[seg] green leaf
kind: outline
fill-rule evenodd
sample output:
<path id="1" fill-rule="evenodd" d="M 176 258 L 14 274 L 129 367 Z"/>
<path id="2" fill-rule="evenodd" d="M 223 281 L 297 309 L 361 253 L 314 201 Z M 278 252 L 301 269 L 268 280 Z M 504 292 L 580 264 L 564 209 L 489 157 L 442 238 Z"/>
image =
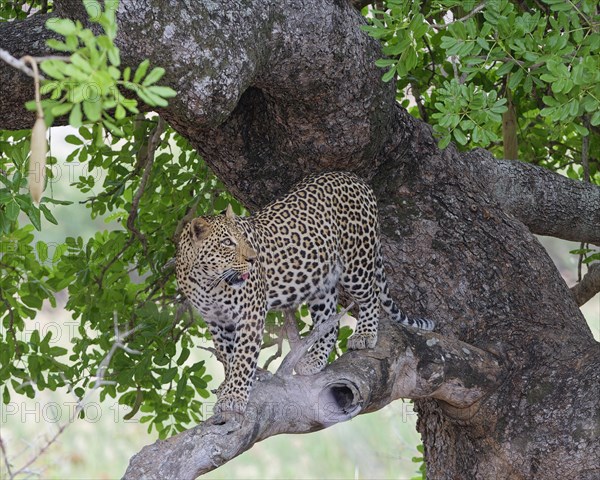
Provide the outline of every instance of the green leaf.
<path id="1" fill-rule="evenodd" d="M 58 222 L 46 205 L 40 204 L 40 209 L 44 216 L 49 222 L 53 224 L 58 225 Z"/>
<path id="2" fill-rule="evenodd" d="M 46 28 L 64 36 L 75 34 L 77 32 L 77 28 L 75 24 L 72 20 L 68 19 L 58 18 L 51 18 L 46 21 Z M 85 0 L 84 5 L 85 3 L 89 0 Z"/>
<path id="3" fill-rule="evenodd" d="M 382 81 L 387 83 L 388 82 L 393 79 L 396 72 L 396 67 L 394 64 L 394 67 L 390 68 L 382 77 Z"/>
<path id="4" fill-rule="evenodd" d="M 77 127 L 81 126 L 82 122 L 82 115 L 81 106 L 79 103 L 75 103 L 77 104 L 74 104 L 69 117 L 69 124 L 75 127 Z"/>
<path id="5" fill-rule="evenodd" d="M 29 207 L 25 212 L 36 230 L 41 231 L 41 221 L 40 210 L 32 205 L 30 209 Z"/>
<path id="6" fill-rule="evenodd" d="M 140 64 L 136 70 L 135 75 L 134 73 L 133 83 L 138 84 L 145 75 L 149 66 L 150 63 L 148 59 L 147 59 L 140 63 Z"/>
<path id="7" fill-rule="evenodd" d="M 163 98 L 169 98 L 173 97 L 177 95 L 176 91 L 169 87 L 163 86 L 151 86 L 146 89 L 146 90 L 150 92 Z"/>
<path id="8" fill-rule="evenodd" d="M 512 69 L 514 65 L 512 61 L 506 61 L 496 70 L 496 74 L 500 77 L 507 75 Z"/>
<path id="9" fill-rule="evenodd" d="M 97 22 L 102 13 L 102 8 L 100 4 L 97 0 L 85 0 L 83 3 L 89 18 L 93 21 Z"/>
<path id="10" fill-rule="evenodd" d="M 454 137 L 457 141 L 458 143 L 462 145 L 466 145 L 467 141 L 468 141 L 467 138 L 463 132 L 459 129 L 455 129 L 453 132 Z"/>
<path id="11" fill-rule="evenodd" d="M 121 120 L 126 117 L 126 112 L 122 105 L 120 104 L 116 106 L 115 113 L 115 119 L 120 120 Z"/>
<path id="12" fill-rule="evenodd" d="M 166 370 L 164 370 L 161 376 L 160 383 L 163 384 L 170 383 L 175 377 L 178 371 L 177 367 L 173 367 Z"/>
<path id="13" fill-rule="evenodd" d="M 155 95 L 151 92 L 145 88 L 142 88 L 137 91 L 138 96 L 148 105 L 155 106 L 166 107 L 169 103 L 161 97 Z"/>
<path id="14" fill-rule="evenodd" d="M 42 263 L 46 262 L 48 258 L 48 247 L 46 243 L 39 240 L 36 244 L 36 249 L 38 256 L 39 261 Z"/>
<path id="15" fill-rule="evenodd" d="M 20 211 L 20 207 L 19 206 L 13 198 L 12 200 L 7 203 L 5 209 L 6 215 L 9 221 L 14 222 L 18 217 Z"/>
<path id="16" fill-rule="evenodd" d="M 100 100 L 87 101 L 83 101 L 83 111 L 87 119 L 92 122 L 96 122 L 101 119 L 102 109 L 102 104 Z"/>
<path id="17" fill-rule="evenodd" d="M 154 67 L 151 72 L 147 75 L 142 84 L 143 86 L 147 86 L 151 85 L 155 83 L 162 78 L 165 72 L 165 69 L 161 67 Z"/>
<path id="18" fill-rule="evenodd" d="M 107 51 L 108 57 L 109 60 L 112 65 L 116 67 L 120 66 L 120 57 L 119 50 L 116 48 L 112 48 Z"/>
<path id="19" fill-rule="evenodd" d="M 43 203 L 48 203 L 60 205 L 71 205 L 74 203 L 71 201 L 60 200 L 48 197 L 43 197 L 41 201 Z"/>
<path id="20" fill-rule="evenodd" d="M 65 43 L 55 39 L 47 39 L 46 42 L 47 46 L 52 49 L 55 50 L 62 52 L 69 52 L 74 50 L 70 47 L 70 46 Z"/>
<path id="21" fill-rule="evenodd" d="M 520 85 L 524 75 L 524 69 L 520 68 L 512 74 L 510 76 L 508 82 L 508 87 L 512 90 L 514 90 Z"/>
<path id="22" fill-rule="evenodd" d="M 90 75 L 94 70 L 91 66 L 88 60 L 81 55 L 77 53 L 71 55 L 71 64 L 75 66 L 80 70 Z"/>
<path id="23" fill-rule="evenodd" d="M 80 137 L 77 136 L 72 134 L 70 134 L 65 137 L 65 142 L 74 145 L 83 145 L 83 142 Z"/>
<path id="24" fill-rule="evenodd" d="M 52 114 L 56 117 L 61 116 L 71 111 L 73 105 L 69 103 L 64 103 L 66 104 L 60 104 L 55 106 L 51 108 Z"/>
<path id="25" fill-rule="evenodd" d="M 181 353 L 179 357 L 176 362 L 179 366 L 183 365 L 185 362 L 189 357 L 191 352 L 190 351 L 188 348 L 184 348 Z"/>

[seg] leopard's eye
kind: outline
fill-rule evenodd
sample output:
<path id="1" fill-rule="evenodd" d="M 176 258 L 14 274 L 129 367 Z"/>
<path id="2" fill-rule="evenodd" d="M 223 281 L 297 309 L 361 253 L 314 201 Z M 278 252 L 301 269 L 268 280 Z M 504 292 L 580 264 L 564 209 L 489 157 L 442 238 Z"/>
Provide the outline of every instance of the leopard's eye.
<path id="1" fill-rule="evenodd" d="M 235 246 L 235 242 L 229 238 L 226 238 L 222 240 L 221 243 L 223 246 L 231 247 Z"/>

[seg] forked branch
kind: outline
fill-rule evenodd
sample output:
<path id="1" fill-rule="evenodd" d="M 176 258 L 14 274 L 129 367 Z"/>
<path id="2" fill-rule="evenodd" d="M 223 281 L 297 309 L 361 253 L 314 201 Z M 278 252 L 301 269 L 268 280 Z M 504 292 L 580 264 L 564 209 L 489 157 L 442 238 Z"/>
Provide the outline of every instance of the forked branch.
<path id="1" fill-rule="evenodd" d="M 586 303 L 600 291 L 600 263 L 595 263 L 590 266 L 588 271 L 579 283 L 570 288 L 578 305 L 581 306 Z"/>
<path id="2" fill-rule="evenodd" d="M 220 466 L 252 447 L 255 443 L 273 435 L 284 433 L 307 433 L 322 429 L 360 414 L 375 411 L 399 398 L 435 398 L 459 410 L 467 409 L 495 389 L 502 382 L 504 369 L 499 359 L 490 353 L 454 339 L 443 337 L 439 334 L 382 324 L 379 333 L 380 339 L 376 349 L 348 352 L 317 375 L 310 376 L 288 375 L 283 376 L 275 375 L 256 383 L 251 392 L 248 409 L 241 424 L 233 420 L 223 424 L 216 424 L 209 419 L 203 423 L 171 438 L 145 447 L 132 458 L 123 479 L 193 479 Z"/>

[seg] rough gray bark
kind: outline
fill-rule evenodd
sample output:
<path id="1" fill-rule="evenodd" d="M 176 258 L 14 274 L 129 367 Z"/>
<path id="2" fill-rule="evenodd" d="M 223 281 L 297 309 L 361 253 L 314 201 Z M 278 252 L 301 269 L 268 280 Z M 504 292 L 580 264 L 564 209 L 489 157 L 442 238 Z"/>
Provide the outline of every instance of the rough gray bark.
<path id="1" fill-rule="evenodd" d="M 586 303 L 600 291 L 600 263 L 594 263 L 589 268 L 588 272 L 582 277 L 581 282 L 570 288 L 578 305 L 582 305 Z"/>
<path id="2" fill-rule="evenodd" d="M 508 212 L 520 220 L 534 233 L 541 235 L 555 236 L 568 240 L 579 241 L 600 245 L 600 189 L 595 185 L 583 182 L 574 182 L 569 179 L 537 166 L 518 161 L 498 160 L 485 150 L 476 150 L 466 155 L 471 161 L 469 165 L 473 178 L 479 180 L 482 188 L 488 188 L 491 196 L 500 204 L 504 211 Z"/>
<path id="3" fill-rule="evenodd" d="M 475 413 L 478 409 L 478 401 L 502 382 L 504 373 L 500 359 L 489 353 L 454 339 L 448 339 L 434 333 L 404 329 L 385 324 L 380 331 L 380 339 L 376 351 L 356 351 L 348 353 L 318 375 L 312 376 L 273 376 L 257 383 L 251 393 L 248 410 L 242 423 L 228 422 L 222 425 L 206 422 L 167 440 L 146 447 L 132 459 L 123 479 L 191 480 L 219 466 L 250 448 L 254 443 L 273 435 L 285 433 L 304 433 L 319 430 L 362 413 L 372 412 L 399 398 L 433 398 L 439 400 L 446 410 Z"/>
<path id="4" fill-rule="evenodd" d="M 598 478 L 600 474 L 600 396 L 600 346 L 592 337 L 573 296 L 531 231 L 598 243 L 600 220 L 593 212 L 582 219 L 582 209 L 597 206 L 598 190 L 532 167 L 495 161 L 482 151 L 460 154 L 452 146 L 440 152 L 428 126 L 410 116 L 394 102 L 393 85 L 383 84 L 373 62 L 379 55 L 379 46 L 358 29 L 363 20 L 350 4 L 340 0 L 276 1 L 171 2 L 122 0 L 119 12 L 121 55 L 127 64 L 146 58 L 167 68 L 167 80 L 181 95 L 161 114 L 197 148 L 229 188 L 251 209 L 263 204 L 309 172 L 331 169 L 354 171 L 370 180 L 380 201 L 384 251 L 392 293 L 406 311 L 434 319 L 449 343 L 458 340 L 501 357 L 505 381 L 495 390 L 488 384 L 476 410 L 450 406 L 434 395 L 416 401 L 429 478 Z M 28 128 L 31 124 L 20 108 L 28 97 L 29 79 L 0 64 L 0 82 L 11 94 L 0 99 L 0 128 Z M 37 22 L 29 19 L 19 25 L 0 25 L 2 47 L 39 48 L 42 30 L 28 28 Z M 349 379 L 382 350 L 349 355 L 330 368 Z M 171 470 L 181 472 L 187 456 L 170 457 Z M 55 2 L 65 12 L 76 15 L 80 6 Z M 26 31 L 32 40 L 21 44 Z M 330 373 L 314 377 L 316 383 Z"/>

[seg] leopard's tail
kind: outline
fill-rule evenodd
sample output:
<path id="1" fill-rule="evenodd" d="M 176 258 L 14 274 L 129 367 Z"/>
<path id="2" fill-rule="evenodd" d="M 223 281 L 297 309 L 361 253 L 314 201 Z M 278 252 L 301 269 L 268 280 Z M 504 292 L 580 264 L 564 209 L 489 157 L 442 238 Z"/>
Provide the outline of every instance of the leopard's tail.
<path id="1" fill-rule="evenodd" d="M 388 313 L 393 320 L 408 326 L 414 327 L 425 330 L 434 330 L 435 324 L 432 320 L 420 318 L 413 318 L 409 317 L 399 308 L 390 295 L 385 272 L 383 265 L 383 261 L 380 249 L 378 249 L 376 260 L 376 268 L 375 273 L 376 279 L 376 283 L 379 289 L 379 296 L 382 306 L 386 313 Z"/>

